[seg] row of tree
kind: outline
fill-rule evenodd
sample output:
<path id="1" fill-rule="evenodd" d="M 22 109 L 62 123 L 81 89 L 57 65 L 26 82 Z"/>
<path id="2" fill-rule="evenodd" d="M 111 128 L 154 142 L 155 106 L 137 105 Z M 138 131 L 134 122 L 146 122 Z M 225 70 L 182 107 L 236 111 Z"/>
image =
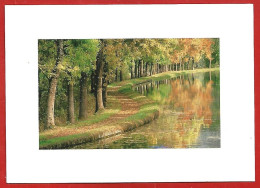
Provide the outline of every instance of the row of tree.
<path id="1" fill-rule="evenodd" d="M 113 82 L 153 75 L 159 73 L 167 71 L 176 71 L 188 69 L 194 69 L 197 67 L 209 67 L 219 65 L 219 39 L 199 39 L 106 39 L 66 40 L 39 40 L 38 44 L 39 60 L 39 102 L 40 122 L 44 122 L 44 129 L 52 128 L 55 124 L 55 118 L 60 115 L 67 116 L 67 120 L 73 124 L 77 118 L 82 120 L 86 119 L 88 114 L 87 105 L 88 90 L 95 96 L 95 112 L 101 111 L 106 107 L 107 91 L 107 85 Z M 79 113 L 75 112 L 75 104 L 77 104 Z"/>

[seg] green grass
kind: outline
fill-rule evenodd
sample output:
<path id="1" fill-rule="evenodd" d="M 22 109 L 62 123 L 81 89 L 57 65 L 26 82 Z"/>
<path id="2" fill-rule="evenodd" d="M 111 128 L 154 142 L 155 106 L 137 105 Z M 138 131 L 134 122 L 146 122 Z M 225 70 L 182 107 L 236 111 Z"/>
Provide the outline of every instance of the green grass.
<path id="1" fill-rule="evenodd" d="M 158 107 L 157 103 L 152 103 L 150 104 L 146 104 L 141 106 L 140 110 L 135 114 L 126 118 L 125 121 L 137 121 L 142 120 L 148 116 L 158 111 L 159 109 L 159 105 Z"/>
<path id="2" fill-rule="evenodd" d="M 119 112 L 121 108 L 117 108 L 115 109 L 106 109 L 100 113 L 96 113 L 95 115 L 89 117 L 87 120 L 81 121 L 76 125 L 73 126 L 88 126 L 102 121 L 109 118 L 110 117 L 115 114 Z"/>

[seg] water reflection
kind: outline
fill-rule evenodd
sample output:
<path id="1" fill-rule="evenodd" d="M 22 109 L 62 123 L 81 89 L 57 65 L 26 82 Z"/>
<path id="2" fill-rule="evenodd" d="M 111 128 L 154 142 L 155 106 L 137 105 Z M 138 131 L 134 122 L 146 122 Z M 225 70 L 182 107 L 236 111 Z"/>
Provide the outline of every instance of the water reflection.
<path id="1" fill-rule="evenodd" d="M 159 118 L 149 124 L 139 128 L 131 132 L 118 136 L 89 144 L 78 146 L 75 148 L 188 148 L 192 147 L 215 148 L 220 148 L 220 137 L 219 88 L 219 72 L 214 72 L 212 73 L 203 73 L 183 75 L 177 78 L 158 81 L 151 81 L 137 86 L 133 89 L 142 94 L 150 98 L 159 102 L 161 107 Z"/>

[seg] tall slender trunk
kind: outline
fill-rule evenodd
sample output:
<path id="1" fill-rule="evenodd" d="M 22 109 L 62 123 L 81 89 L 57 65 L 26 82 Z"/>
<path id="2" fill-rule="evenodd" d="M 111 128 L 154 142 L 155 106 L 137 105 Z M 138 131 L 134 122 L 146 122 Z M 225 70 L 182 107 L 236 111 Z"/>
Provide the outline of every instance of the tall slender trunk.
<path id="1" fill-rule="evenodd" d="M 123 77 L 122 70 L 120 70 L 120 81 L 123 81 Z"/>
<path id="2" fill-rule="evenodd" d="M 211 58 L 210 61 L 209 68 L 211 68 Z"/>
<path id="3" fill-rule="evenodd" d="M 107 103 L 107 87 L 109 80 L 107 79 L 108 77 L 109 72 L 108 68 L 108 64 L 106 61 L 104 64 L 103 73 L 104 71 L 103 75 L 105 76 L 103 76 L 102 91 L 103 104 L 105 108 L 107 105 L 106 105 Z"/>
<path id="4" fill-rule="evenodd" d="M 73 84 L 74 83 L 70 82 L 68 84 L 68 120 L 71 124 L 75 123 L 74 110 L 74 94 L 73 90 L 74 90 Z"/>
<path id="5" fill-rule="evenodd" d="M 194 58 L 192 58 L 192 70 L 194 70 Z"/>
<path id="6" fill-rule="evenodd" d="M 96 88 L 96 86 L 95 83 L 96 85 L 95 79 L 96 77 L 95 72 L 94 70 L 91 74 L 91 93 L 95 93 L 96 91 L 95 92 Z"/>
<path id="7" fill-rule="evenodd" d="M 139 61 L 138 64 L 138 78 L 142 77 L 141 76 L 141 61 Z"/>
<path id="8" fill-rule="evenodd" d="M 133 79 L 134 78 L 133 73 L 133 66 L 131 64 L 130 71 L 131 75 L 131 79 Z"/>
<path id="9" fill-rule="evenodd" d="M 156 64 L 153 63 L 152 70 L 152 75 L 156 74 Z"/>
<path id="10" fill-rule="evenodd" d="M 176 64 L 176 72 L 177 70 L 177 62 Z"/>
<path id="11" fill-rule="evenodd" d="M 118 79 L 118 69 L 116 67 L 115 74 L 115 80 L 117 83 Z"/>
<path id="12" fill-rule="evenodd" d="M 135 78 L 139 77 L 137 75 L 137 69 L 138 71 L 137 66 L 137 61 L 135 61 Z"/>
<path id="13" fill-rule="evenodd" d="M 144 73 L 143 68 L 143 60 L 141 60 L 141 63 L 140 68 L 141 66 L 140 73 L 140 77 L 143 77 L 143 71 Z"/>
<path id="14" fill-rule="evenodd" d="M 107 85 L 104 85 L 102 90 L 103 104 L 105 108 L 107 105 Z"/>
<path id="15" fill-rule="evenodd" d="M 47 106 L 47 117 L 44 129 L 48 129 L 53 127 L 54 125 L 55 127 L 54 110 L 55 99 L 57 84 L 59 75 L 59 71 L 58 66 L 62 61 L 63 57 L 63 40 L 57 40 L 57 56 L 55 66 L 52 72 L 52 75 L 50 79 L 49 80 L 49 88 Z"/>
<path id="16" fill-rule="evenodd" d="M 85 120 L 87 117 L 87 74 L 83 72 L 81 73 L 80 86 L 80 98 L 79 115 L 79 119 L 81 120 Z"/>
<path id="17" fill-rule="evenodd" d="M 104 107 L 108 106 L 106 105 L 107 103 L 107 85 L 106 81 L 107 83 L 106 78 L 103 79 L 102 94 L 103 103 Z"/>
<path id="18" fill-rule="evenodd" d="M 96 107 L 96 111 L 104 110 L 103 100 L 102 93 L 102 87 L 103 83 L 102 85 L 103 70 L 104 66 L 103 51 L 103 46 L 104 44 L 101 44 L 101 48 L 98 53 L 97 58 L 96 64 L 97 70 L 96 68 L 97 73 L 96 76 L 97 76 L 96 80 L 97 82 L 96 86 L 97 84 L 96 95 L 96 102 L 97 106 Z M 103 43 L 103 41 L 101 42 Z"/>
<path id="19" fill-rule="evenodd" d="M 179 59 L 180 63 L 179 61 L 180 67 L 179 69 L 181 72 L 182 68 L 182 63 L 181 59 L 183 58 L 180 57 Z"/>
<path id="20" fill-rule="evenodd" d="M 148 76 L 148 67 L 149 67 L 147 62 L 145 65 L 145 76 Z"/>

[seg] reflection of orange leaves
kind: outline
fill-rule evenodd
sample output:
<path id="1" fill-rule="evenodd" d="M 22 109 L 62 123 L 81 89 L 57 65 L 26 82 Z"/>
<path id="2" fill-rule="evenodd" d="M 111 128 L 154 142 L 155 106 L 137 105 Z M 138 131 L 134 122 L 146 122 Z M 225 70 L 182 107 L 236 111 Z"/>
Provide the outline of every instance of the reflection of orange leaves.
<path id="1" fill-rule="evenodd" d="M 183 81 L 179 80 L 176 80 L 171 83 L 172 87 L 172 91 L 169 100 L 173 103 L 175 108 L 179 108 L 183 110 L 182 114 L 178 116 L 178 120 L 189 120 L 193 118 L 195 116 L 199 118 L 203 118 L 202 117 L 206 118 L 207 116 L 207 121 L 206 119 L 207 124 L 211 124 L 211 118 L 212 114 L 210 106 L 212 101 L 212 81 L 208 82 L 206 86 L 204 88 L 202 85 L 200 81 L 199 80 L 195 80 L 191 82 L 187 80 Z"/>
<path id="2" fill-rule="evenodd" d="M 171 82 L 171 86 L 172 90 L 168 99 L 168 103 L 173 105 L 175 110 L 181 112 L 177 117 L 177 122 L 174 127 L 174 131 L 171 137 L 174 142 L 174 148 L 183 148 L 188 147 L 195 143 L 196 143 L 202 124 L 206 127 L 210 126 L 212 122 L 212 113 L 211 109 L 212 97 L 212 82 L 210 81 L 204 86 L 199 80 L 195 79 L 195 80 L 191 79 L 185 80 L 179 79 Z"/>
<path id="3" fill-rule="evenodd" d="M 211 125 L 212 123 L 212 119 L 211 118 L 209 119 L 205 118 L 204 120 L 204 124 L 207 125 Z"/>

